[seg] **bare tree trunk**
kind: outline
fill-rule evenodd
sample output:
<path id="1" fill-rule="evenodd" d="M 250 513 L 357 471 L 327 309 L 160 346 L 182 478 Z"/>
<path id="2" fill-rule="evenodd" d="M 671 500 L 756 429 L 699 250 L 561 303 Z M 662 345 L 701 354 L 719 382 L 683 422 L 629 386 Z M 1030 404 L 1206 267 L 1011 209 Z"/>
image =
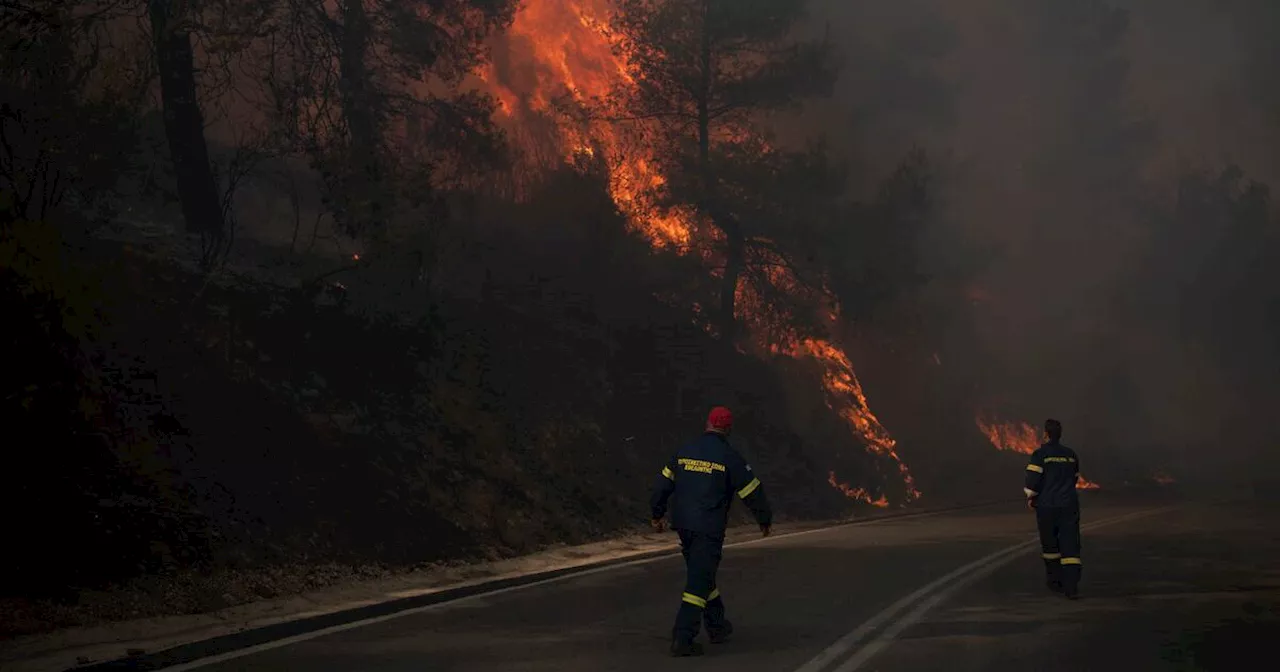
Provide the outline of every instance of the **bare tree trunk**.
<path id="1" fill-rule="evenodd" d="M 193 51 L 190 33 L 182 26 L 182 20 L 175 15 L 173 0 L 149 0 L 149 13 L 161 86 L 164 123 L 179 194 L 187 229 L 220 242 L 224 226 L 217 186 L 212 170 L 204 130 L 204 121 L 197 97 Z"/>
<path id="2" fill-rule="evenodd" d="M 349 135 L 352 178 L 350 186 L 351 192 L 346 197 L 354 206 L 348 215 L 356 221 L 348 222 L 348 226 L 362 229 L 367 228 L 375 234 L 383 230 L 386 217 L 379 150 L 381 141 L 376 97 L 371 90 L 372 84 L 366 64 L 372 29 L 362 0 L 346 0 L 341 4 L 342 22 L 340 69 L 340 90 L 343 113 Z"/>
<path id="3" fill-rule="evenodd" d="M 722 337 L 731 343 L 737 336 L 736 303 L 736 292 L 740 278 L 745 266 L 745 241 L 740 228 L 736 222 L 726 221 L 719 226 L 726 236 L 725 264 L 720 293 L 721 304 L 720 308 Z"/>

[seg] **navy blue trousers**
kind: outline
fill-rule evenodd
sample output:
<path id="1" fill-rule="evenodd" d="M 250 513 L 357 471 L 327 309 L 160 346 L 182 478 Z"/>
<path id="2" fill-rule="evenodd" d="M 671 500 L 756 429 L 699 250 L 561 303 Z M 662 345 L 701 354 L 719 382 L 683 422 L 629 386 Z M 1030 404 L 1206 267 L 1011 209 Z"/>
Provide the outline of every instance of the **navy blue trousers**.
<path id="1" fill-rule="evenodd" d="M 705 621 L 708 632 L 713 635 L 727 628 L 724 602 L 717 587 L 716 576 L 722 555 L 724 537 L 686 530 L 678 530 L 686 566 L 686 581 L 673 632 L 674 639 L 682 643 L 691 642 L 697 637 L 701 624 Z"/>
<path id="2" fill-rule="evenodd" d="M 1038 530 L 1048 582 L 1059 584 L 1069 593 L 1074 593 L 1079 583 L 1082 574 L 1081 551 L 1080 512 L 1077 507 L 1063 507 L 1059 508 L 1037 507 L 1036 512 Z"/>

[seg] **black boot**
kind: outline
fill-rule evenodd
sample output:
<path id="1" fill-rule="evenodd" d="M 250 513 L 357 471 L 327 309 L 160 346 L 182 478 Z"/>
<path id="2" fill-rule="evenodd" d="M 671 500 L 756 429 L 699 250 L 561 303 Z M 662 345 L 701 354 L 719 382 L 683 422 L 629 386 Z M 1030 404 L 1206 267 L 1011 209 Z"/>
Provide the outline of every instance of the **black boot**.
<path id="1" fill-rule="evenodd" d="M 733 631 L 733 625 L 726 620 L 721 627 L 714 629 L 708 628 L 708 634 L 710 643 L 716 645 L 726 643 L 732 635 Z"/>
<path id="2" fill-rule="evenodd" d="M 1080 564 L 1073 564 L 1062 567 L 1062 581 L 1064 588 L 1063 592 L 1066 597 L 1073 600 L 1078 598 L 1078 589 L 1081 578 L 1082 568 Z"/>
<path id="3" fill-rule="evenodd" d="M 1046 572 L 1046 585 L 1052 592 L 1059 593 L 1063 592 L 1062 569 L 1059 560 L 1055 559 L 1045 559 L 1044 563 Z"/>
<path id="4" fill-rule="evenodd" d="M 672 657 L 694 657 L 703 655 L 703 647 L 697 642 L 682 642 L 678 640 L 673 640 L 670 649 Z"/>

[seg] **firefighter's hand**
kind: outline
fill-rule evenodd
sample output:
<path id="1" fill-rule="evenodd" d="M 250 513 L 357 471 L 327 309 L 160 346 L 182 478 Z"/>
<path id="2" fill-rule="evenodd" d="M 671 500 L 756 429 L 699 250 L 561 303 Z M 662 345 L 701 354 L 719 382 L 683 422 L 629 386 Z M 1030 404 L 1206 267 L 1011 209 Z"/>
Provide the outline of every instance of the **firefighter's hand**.
<path id="1" fill-rule="evenodd" d="M 660 518 L 651 519 L 651 525 L 654 531 L 660 533 L 665 531 L 665 523 L 664 519 Z"/>
<path id="2" fill-rule="evenodd" d="M 765 524 L 760 525 L 760 530 L 763 537 L 769 537 L 771 534 L 771 525 Z"/>
<path id="3" fill-rule="evenodd" d="M 1035 498 L 1026 498 L 1026 506 L 1028 510 L 1035 510 Z"/>

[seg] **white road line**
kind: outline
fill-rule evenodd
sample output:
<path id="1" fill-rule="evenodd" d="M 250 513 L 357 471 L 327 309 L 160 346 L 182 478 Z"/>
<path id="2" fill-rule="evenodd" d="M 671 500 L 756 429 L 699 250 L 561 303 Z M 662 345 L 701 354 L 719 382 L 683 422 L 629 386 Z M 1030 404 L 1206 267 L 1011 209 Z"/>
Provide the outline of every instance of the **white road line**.
<path id="1" fill-rule="evenodd" d="M 928 611 L 955 593 L 1017 559 L 1025 551 L 1038 545 L 1037 538 L 1003 549 L 965 566 L 918 590 L 890 606 L 847 635 L 800 668 L 795 672 L 817 672 L 849 652 L 878 627 L 918 599 L 933 594 L 885 630 L 869 644 L 835 668 L 830 672 L 855 672 L 891 643 L 902 631 L 920 621 Z M 1160 513 L 1173 507 L 1166 507 L 1125 514 L 1082 526 L 1082 530 L 1096 529 Z"/>
<path id="2" fill-rule="evenodd" d="M 835 660 L 848 653 L 863 639 L 881 625 L 912 604 L 952 581 L 1004 555 L 1030 547 L 1035 542 L 1025 542 L 1016 546 L 1000 550 L 953 571 L 898 600 L 837 641 L 814 658 L 795 671 L 798 672 L 818 672 Z"/>
<path id="3" fill-rule="evenodd" d="M 559 576 L 422 606 L 380 616 L 338 625 L 211 656 L 185 663 L 163 668 L 167 672 L 179 672 L 201 668 L 310 640 L 366 626 L 523 590 L 588 576 L 672 559 L 679 556 L 678 550 L 674 550 L 669 554 L 647 558 L 601 567 L 589 568 Z M 832 532 L 853 527 L 903 520 L 914 520 L 956 512 L 961 510 L 942 510 L 911 515 L 880 518 L 773 535 L 769 537 L 736 542 L 724 545 L 729 548 L 753 545 L 825 532 Z"/>

